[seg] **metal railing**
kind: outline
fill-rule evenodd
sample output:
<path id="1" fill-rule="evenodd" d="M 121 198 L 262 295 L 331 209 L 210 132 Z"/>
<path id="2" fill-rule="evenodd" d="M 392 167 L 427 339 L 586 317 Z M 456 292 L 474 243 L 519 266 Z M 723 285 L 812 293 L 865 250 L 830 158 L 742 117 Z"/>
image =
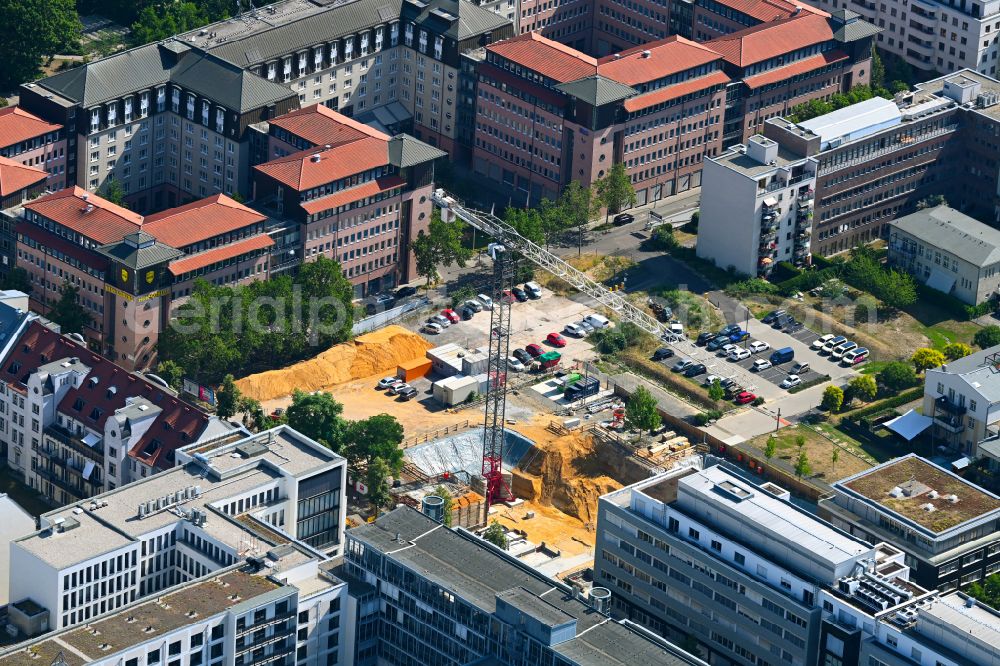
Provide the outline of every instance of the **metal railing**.
<path id="1" fill-rule="evenodd" d="M 956 131 L 958 126 L 957 124 L 944 127 L 912 137 L 907 141 L 900 141 L 880 150 L 874 151 L 850 160 L 819 168 L 819 175 L 823 175 L 846 168 L 871 161 L 879 157 L 904 149 L 911 147 L 920 142 Z"/>

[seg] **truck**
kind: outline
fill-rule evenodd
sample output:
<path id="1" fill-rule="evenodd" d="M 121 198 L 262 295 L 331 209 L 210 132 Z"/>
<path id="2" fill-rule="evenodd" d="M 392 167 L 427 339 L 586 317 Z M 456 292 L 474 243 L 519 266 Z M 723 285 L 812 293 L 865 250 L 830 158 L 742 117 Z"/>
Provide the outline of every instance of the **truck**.
<path id="1" fill-rule="evenodd" d="M 794 350 L 790 347 L 784 347 L 773 352 L 770 356 L 769 360 L 774 366 L 790 361 L 794 356 Z"/>
<path id="2" fill-rule="evenodd" d="M 600 391 L 600 381 L 594 377 L 586 377 L 575 382 L 567 387 L 564 393 L 565 399 L 569 402 L 574 402 L 581 399 L 595 395 Z"/>

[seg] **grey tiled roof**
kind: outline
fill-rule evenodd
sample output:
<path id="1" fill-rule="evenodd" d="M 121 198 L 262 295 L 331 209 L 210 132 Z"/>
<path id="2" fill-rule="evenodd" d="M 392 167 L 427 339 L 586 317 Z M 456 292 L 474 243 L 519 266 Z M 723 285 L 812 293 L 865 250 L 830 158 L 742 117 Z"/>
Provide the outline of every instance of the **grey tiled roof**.
<path id="1" fill-rule="evenodd" d="M 446 152 L 423 142 L 407 134 L 399 134 L 392 137 L 388 143 L 389 163 L 400 168 L 404 168 L 446 156 Z"/>
<path id="2" fill-rule="evenodd" d="M 946 251 L 959 258 L 981 268 L 1000 261 L 1000 231 L 945 205 L 922 210 L 900 218 L 890 223 L 891 228 L 900 230 L 914 237 L 927 245 Z"/>
<path id="3" fill-rule="evenodd" d="M 156 241 L 154 237 L 144 232 L 137 232 L 127 236 L 121 241 L 101 246 L 97 249 L 100 253 L 135 270 L 139 270 L 173 260 L 184 255 L 182 251 Z"/>
<path id="4" fill-rule="evenodd" d="M 600 75 L 596 75 L 566 83 L 555 85 L 557 89 L 570 96 L 575 97 L 593 105 L 598 106 L 622 100 L 638 93 L 634 88 L 612 80 Z"/>
<path id="5" fill-rule="evenodd" d="M 244 112 L 278 102 L 295 95 L 289 88 L 256 75 L 214 56 L 195 58 L 189 56 L 183 59 L 172 71 L 171 81 L 228 108 Z"/>
<path id="6" fill-rule="evenodd" d="M 136 91 L 165 83 L 169 80 L 169 67 L 158 44 L 150 44 L 109 56 L 38 81 L 37 85 L 70 99 L 85 107 L 89 107 L 118 98 Z"/>
<path id="7" fill-rule="evenodd" d="M 833 25 L 837 25 L 836 20 L 844 21 L 842 25 L 834 31 L 834 39 L 842 43 L 855 41 L 869 37 L 873 37 L 879 33 L 881 29 L 875 25 L 863 19 L 861 15 L 850 10 L 842 9 L 833 12 L 831 15 L 834 20 Z"/>
<path id="8" fill-rule="evenodd" d="M 495 13 L 466 0 L 430 0 L 426 8 L 412 20 L 419 25 L 426 25 L 456 40 L 463 40 L 473 36 L 489 32 L 509 24 L 507 19 Z M 445 22 L 449 20 L 449 15 L 459 19 L 452 22 L 448 30 L 443 30 Z"/>

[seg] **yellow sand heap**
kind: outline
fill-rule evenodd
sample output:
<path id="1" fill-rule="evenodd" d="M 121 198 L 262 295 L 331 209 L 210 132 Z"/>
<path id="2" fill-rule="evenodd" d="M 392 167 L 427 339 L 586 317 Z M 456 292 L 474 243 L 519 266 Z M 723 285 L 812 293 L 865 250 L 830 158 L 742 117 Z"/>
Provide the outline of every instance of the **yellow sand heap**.
<path id="1" fill-rule="evenodd" d="M 258 373 L 238 380 L 236 384 L 242 393 L 261 402 L 289 395 L 295 390 L 309 391 L 322 390 L 350 381 L 382 373 L 394 374 L 398 365 L 415 358 L 423 357 L 431 345 L 420 335 L 396 325 L 391 325 L 377 331 L 359 336 L 352 341 L 336 345 L 314 357 L 285 368 Z"/>

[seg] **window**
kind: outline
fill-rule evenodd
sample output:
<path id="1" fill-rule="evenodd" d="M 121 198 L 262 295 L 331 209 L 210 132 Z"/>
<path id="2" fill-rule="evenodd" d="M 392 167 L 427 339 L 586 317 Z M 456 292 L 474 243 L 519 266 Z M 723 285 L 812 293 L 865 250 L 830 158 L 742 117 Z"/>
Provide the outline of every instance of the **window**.
<path id="1" fill-rule="evenodd" d="M 688 532 L 689 537 L 695 540 L 699 540 L 700 536 L 700 535 L 699 531 L 692 527 L 689 527 Z"/>
<path id="2" fill-rule="evenodd" d="M 713 539 L 711 542 L 711 548 L 716 551 L 721 553 L 722 546 L 721 542 L 718 541 Z"/>
<path id="3" fill-rule="evenodd" d="M 736 563 L 741 566 L 745 566 L 745 555 L 737 551 L 734 555 L 734 559 Z"/>

